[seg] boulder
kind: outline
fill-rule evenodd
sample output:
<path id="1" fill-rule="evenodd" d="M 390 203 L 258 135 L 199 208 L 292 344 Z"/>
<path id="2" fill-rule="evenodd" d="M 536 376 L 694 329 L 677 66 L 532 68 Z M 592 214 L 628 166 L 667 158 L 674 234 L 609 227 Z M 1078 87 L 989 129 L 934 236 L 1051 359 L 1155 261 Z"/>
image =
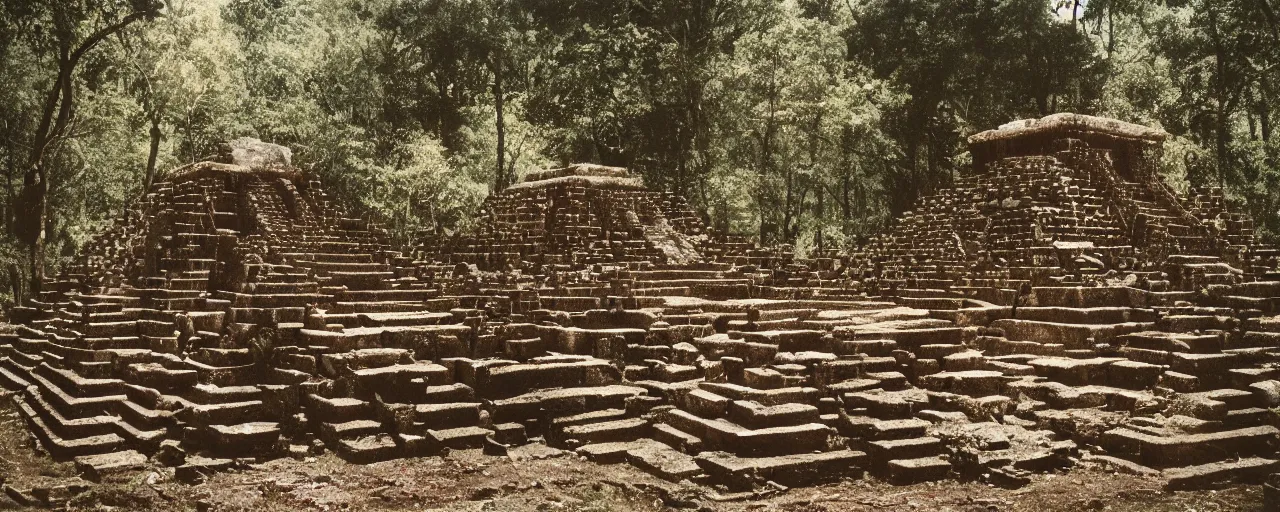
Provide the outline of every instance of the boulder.
<path id="1" fill-rule="evenodd" d="M 1265 381 L 1257 382 L 1249 385 L 1249 389 L 1254 395 L 1258 404 L 1265 407 L 1272 408 L 1280 406 L 1280 381 L 1274 380 L 1267 380 Z"/>
<path id="2" fill-rule="evenodd" d="M 291 168 L 292 151 L 288 148 L 277 144 L 264 142 L 258 139 L 249 137 L 242 137 L 221 144 L 219 148 L 219 158 L 224 162 L 249 168 L 253 170 L 262 170 L 280 168 Z"/>

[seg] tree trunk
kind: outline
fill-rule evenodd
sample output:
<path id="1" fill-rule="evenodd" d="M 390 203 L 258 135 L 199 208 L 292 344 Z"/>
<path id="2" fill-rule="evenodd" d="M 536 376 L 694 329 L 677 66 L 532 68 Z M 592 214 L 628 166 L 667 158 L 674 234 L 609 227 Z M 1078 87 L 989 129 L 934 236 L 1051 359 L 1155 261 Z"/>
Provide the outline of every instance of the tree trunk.
<path id="1" fill-rule="evenodd" d="M 821 221 L 825 216 L 825 206 L 824 202 L 825 190 L 821 187 L 817 188 L 815 200 L 815 215 L 819 220 L 815 234 L 815 246 L 819 254 L 825 249 L 823 235 L 823 224 Z"/>
<path id="2" fill-rule="evenodd" d="M 27 171 L 25 176 L 15 223 L 20 241 L 28 247 L 30 285 L 28 289 L 29 297 L 33 298 L 38 297 L 44 275 L 43 251 L 45 234 L 47 208 L 46 204 L 48 191 L 47 175 L 40 163 L 33 168 Z"/>
<path id="3" fill-rule="evenodd" d="M 497 143 L 495 192 L 503 190 L 510 185 L 511 177 L 507 172 L 505 164 L 505 133 L 503 85 L 503 65 L 501 51 L 493 63 L 494 82 L 493 91 L 495 102 L 495 124 Z"/>
<path id="4" fill-rule="evenodd" d="M 785 195 L 783 213 L 782 235 L 785 243 L 789 243 L 793 242 L 791 234 L 791 226 L 793 218 L 793 214 L 795 190 L 795 180 L 794 171 L 789 165 L 784 173 L 785 180 Z"/>
<path id="5" fill-rule="evenodd" d="M 841 178 L 841 188 L 840 203 L 842 218 L 841 232 L 847 235 L 850 233 L 851 207 L 850 202 L 851 174 L 852 170 L 850 152 L 850 147 L 852 143 L 852 127 L 846 123 L 842 129 L 840 145 L 841 151 L 841 162 L 840 166 Z"/>
<path id="6" fill-rule="evenodd" d="M 1260 88 L 1259 93 L 1261 96 L 1259 103 L 1259 117 L 1262 140 L 1269 143 L 1271 134 L 1270 113 L 1270 106 L 1269 108 L 1270 97 L 1265 76 L 1260 79 Z"/>
<path id="7" fill-rule="evenodd" d="M 1218 186 L 1225 189 L 1225 177 L 1229 136 L 1227 122 L 1227 92 L 1225 72 L 1225 52 L 1218 29 L 1218 22 L 1217 11 L 1211 8 L 1208 12 L 1209 18 L 1209 32 L 1214 48 L 1215 72 L 1213 85 L 1216 102 L 1215 109 L 1215 145 Z"/>
<path id="8" fill-rule="evenodd" d="M 24 304 L 22 273 L 17 263 L 10 263 L 8 270 L 14 300 L 14 304 L 19 306 Z"/>
<path id="9" fill-rule="evenodd" d="M 843 231 L 847 233 L 852 215 L 851 202 L 851 178 L 848 173 L 848 169 L 846 169 L 846 174 L 842 177 L 841 190 L 841 208 Z"/>
<path id="10" fill-rule="evenodd" d="M 1228 162 L 1228 154 L 1229 134 L 1224 112 L 1220 109 L 1216 123 L 1217 125 L 1215 129 L 1216 133 L 1215 139 L 1218 182 L 1218 186 L 1225 190 L 1225 175 Z"/>
<path id="11" fill-rule="evenodd" d="M 925 148 L 926 152 L 926 177 L 924 185 L 924 195 L 933 194 L 937 179 L 936 158 L 936 152 L 935 147 L 936 141 L 933 122 L 929 121 L 925 132 L 926 140 Z"/>
<path id="12" fill-rule="evenodd" d="M 31 282 L 29 287 L 31 300 L 38 299 L 42 288 L 44 277 L 45 268 L 43 255 L 45 238 L 44 233 L 44 226 L 45 216 L 42 209 L 39 219 L 39 226 L 40 232 L 34 244 L 30 245 Z"/>
<path id="13" fill-rule="evenodd" d="M 760 189 L 762 199 L 768 197 L 768 183 L 772 175 L 773 166 L 772 157 L 772 141 L 775 130 L 777 93 L 775 85 L 777 80 L 771 75 L 770 82 L 768 115 L 765 122 L 765 129 L 762 135 L 759 168 L 760 166 Z M 772 236 L 773 225 L 768 226 L 769 239 L 766 239 L 765 219 L 768 212 L 765 201 L 761 200 L 761 220 L 762 230 L 760 235 L 761 243 L 765 245 L 775 243 Z M 776 72 L 777 66 L 777 55 L 775 54 L 773 71 Z"/>
<path id="14" fill-rule="evenodd" d="M 905 153 L 908 168 L 906 170 L 907 175 L 906 186 L 901 186 L 891 193 L 893 200 L 891 214 L 896 215 L 901 213 L 911 207 L 915 199 L 920 193 L 921 186 L 919 158 L 919 149 L 921 136 L 909 136 Z"/>
<path id="15" fill-rule="evenodd" d="M 822 198 L 824 191 L 821 181 L 814 174 L 818 170 L 817 157 L 819 151 L 822 114 L 818 112 L 813 119 L 810 133 L 808 163 L 810 173 L 808 186 L 813 186 L 817 183 L 816 191 L 817 211 L 815 212 L 817 223 L 815 246 L 821 251 L 822 245 L 821 235 L 823 218 L 822 205 Z M 797 209 L 801 220 L 804 210 L 805 194 L 803 192 Z M 795 228 L 797 237 L 799 233 L 799 226 Z"/>
<path id="16" fill-rule="evenodd" d="M 151 121 L 150 136 L 150 144 L 147 163 L 145 180 L 142 193 L 144 196 L 149 190 L 154 182 L 156 175 L 156 166 L 160 142 L 161 142 L 162 133 L 160 129 L 160 119 L 158 115 L 152 117 Z"/>
<path id="17" fill-rule="evenodd" d="M 66 130 L 74 115 L 74 72 L 81 59 L 99 43 L 134 22 L 156 15 L 156 11 L 137 11 L 129 14 L 115 23 L 98 30 L 82 41 L 73 49 L 73 41 L 64 34 L 59 34 L 58 75 L 47 96 L 39 125 L 33 137 L 22 194 L 22 204 L 17 221 L 29 250 L 31 268 L 29 298 L 39 298 L 45 271 L 44 259 L 45 229 L 47 218 L 47 197 L 49 186 L 45 158 L 61 141 L 66 135 Z"/>
<path id="18" fill-rule="evenodd" d="M 1114 5 L 1109 5 L 1107 10 L 1108 14 L 1108 34 L 1107 53 L 1109 57 L 1114 53 L 1116 41 L 1114 27 Z"/>
<path id="19" fill-rule="evenodd" d="M 15 189 L 14 178 L 18 172 L 17 168 L 18 164 L 18 160 L 12 157 L 7 159 L 7 163 L 5 169 L 5 185 L 8 202 L 4 210 L 4 232 L 11 237 L 17 237 L 16 226 L 16 222 L 19 209 L 18 198 L 20 197 Z M 11 155 L 17 151 L 11 138 L 10 140 L 8 150 Z"/>

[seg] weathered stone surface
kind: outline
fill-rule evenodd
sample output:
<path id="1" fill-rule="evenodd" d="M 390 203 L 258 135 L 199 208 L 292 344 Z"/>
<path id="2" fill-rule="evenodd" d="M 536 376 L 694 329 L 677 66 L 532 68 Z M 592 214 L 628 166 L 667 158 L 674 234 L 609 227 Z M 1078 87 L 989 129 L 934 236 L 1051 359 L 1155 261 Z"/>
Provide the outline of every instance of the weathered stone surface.
<path id="1" fill-rule="evenodd" d="M 128 450 L 120 452 L 107 453 L 77 457 L 75 461 L 76 469 L 89 480 L 97 480 L 106 474 L 137 469 L 143 467 L 147 460 L 146 456 L 134 450 Z"/>
<path id="2" fill-rule="evenodd" d="M 291 168 L 292 151 L 287 147 L 262 141 L 258 139 L 247 137 L 243 137 L 225 143 L 219 148 L 225 162 L 255 170 L 262 170 L 276 168 Z"/>
<path id="3" fill-rule="evenodd" d="M 1004 375 L 998 372 L 979 370 L 969 370 L 956 372 L 944 372 L 925 376 L 920 379 L 921 387 L 936 391 L 944 391 L 977 397 L 998 394 L 1002 391 L 1005 380 Z"/>
<path id="4" fill-rule="evenodd" d="M 1255 396 L 1259 404 L 1265 407 L 1273 408 L 1280 407 L 1280 381 L 1268 380 L 1269 381 L 1256 382 L 1249 385 L 1249 389 Z"/>
<path id="5" fill-rule="evenodd" d="M 888 462 L 887 474 L 890 481 L 900 484 L 905 484 L 944 479 L 951 473 L 951 464 L 943 458 L 931 456 L 927 457 L 904 459 L 896 459 Z"/>
<path id="6" fill-rule="evenodd" d="M 866 454 L 857 451 L 837 450 L 829 452 L 758 458 L 742 458 L 723 452 L 713 452 L 700 455 L 696 461 L 712 478 L 733 485 L 741 486 L 772 481 L 790 486 L 810 485 L 861 474 L 866 461 Z"/>
<path id="7" fill-rule="evenodd" d="M 1102 443 L 1118 453 L 1137 454 L 1145 465 L 1158 468 L 1203 464 L 1222 459 L 1223 454 L 1244 457 L 1266 453 L 1273 449 L 1280 431 L 1271 426 L 1266 426 L 1203 434 L 1187 434 L 1168 436 L 1159 436 L 1123 428 L 1107 431 Z"/>
<path id="8" fill-rule="evenodd" d="M 1167 480 L 1167 487 L 1172 490 L 1185 490 L 1205 488 L 1217 483 L 1228 482 L 1256 482 L 1271 474 L 1280 468 L 1280 461 L 1263 458 L 1254 457 L 1233 461 L 1215 462 L 1197 466 L 1171 469 L 1164 471 L 1164 476 Z"/>

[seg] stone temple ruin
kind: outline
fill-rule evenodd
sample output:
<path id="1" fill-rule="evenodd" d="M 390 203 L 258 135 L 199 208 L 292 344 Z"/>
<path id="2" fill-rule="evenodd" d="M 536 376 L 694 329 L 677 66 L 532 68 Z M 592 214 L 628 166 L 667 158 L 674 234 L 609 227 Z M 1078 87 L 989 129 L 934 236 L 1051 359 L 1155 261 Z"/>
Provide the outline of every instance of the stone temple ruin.
<path id="1" fill-rule="evenodd" d="M 514 456 L 570 450 L 601 464 L 627 463 L 659 476 L 733 490 L 767 485 L 798 486 L 867 473 L 900 483 L 959 478 L 1019 487 L 1035 472 L 1067 469 L 1082 459 L 1164 477 L 1172 488 L 1197 487 L 1279 471 L 1275 407 L 1280 403 L 1280 274 L 1276 250 L 1255 244 L 1250 219 L 1227 209 L 1219 190 L 1176 195 L 1158 174 L 1163 132 L 1116 121 L 1065 114 L 1011 124 L 969 138 L 975 166 L 952 187 L 929 196 L 858 253 L 805 259 L 711 232 L 677 196 L 648 190 L 622 169 L 580 165 L 537 173 L 488 199 L 477 232 L 451 239 L 426 238 L 410 255 L 396 251 L 379 227 L 346 216 L 315 180 L 288 165 L 287 152 L 268 158 L 247 149 L 172 172 L 25 307 L 12 310 L 18 329 L 0 340 L 0 376 L 36 438 L 55 457 L 74 458 L 88 475 L 151 463 L 174 466 L 182 479 L 233 467 L 243 458 L 301 457 L 327 450 L 358 464 L 469 448 Z"/>

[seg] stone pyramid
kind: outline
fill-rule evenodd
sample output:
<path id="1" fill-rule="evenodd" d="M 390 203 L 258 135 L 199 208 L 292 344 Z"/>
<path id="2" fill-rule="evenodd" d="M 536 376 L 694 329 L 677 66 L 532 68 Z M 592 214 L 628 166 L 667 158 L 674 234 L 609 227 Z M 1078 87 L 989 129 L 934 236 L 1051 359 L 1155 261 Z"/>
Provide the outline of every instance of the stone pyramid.
<path id="1" fill-rule="evenodd" d="M 1159 173 L 1165 132 L 1114 120 L 1071 114 L 1058 114 L 1041 119 L 1020 121 L 969 137 L 973 168 L 958 179 L 955 185 L 923 198 L 890 229 L 867 245 L 860 261 L 867 276 L 877 276 L 881 287 L 939 289 L 996 303 L 1011 304 L 1023 283 L 1035 286 L 1070 286 L 1104 284 L 1105 279 L 1139 281 L 1153 292 L 1193 291 L 1215 284 L 1232 284 L 1261 278 L 1274 279 L 1275 250 L 1255 244 L 1251 218 L 1227 208 L 1220 190 L 1193 191 L 1188 195 L 1176 194 Z"/>
<path id="2" fill-rule="evenodd" d="M 481 210 L 478 232 L 445 245 L 445 251 L 432 251 L 450 261 L 472 263 L 486 269 L 498 269 L 523 263 L 580 265 L 584 264 L 640 262 L 687 264 L 705 260 L 701 247 L 707 239 L 707 231 L 701 219 L 679 196 L 646 188 L 641 180 L 622 168 L 583 164 L 530 173 L 520 182 L 489 197 Z"/>

